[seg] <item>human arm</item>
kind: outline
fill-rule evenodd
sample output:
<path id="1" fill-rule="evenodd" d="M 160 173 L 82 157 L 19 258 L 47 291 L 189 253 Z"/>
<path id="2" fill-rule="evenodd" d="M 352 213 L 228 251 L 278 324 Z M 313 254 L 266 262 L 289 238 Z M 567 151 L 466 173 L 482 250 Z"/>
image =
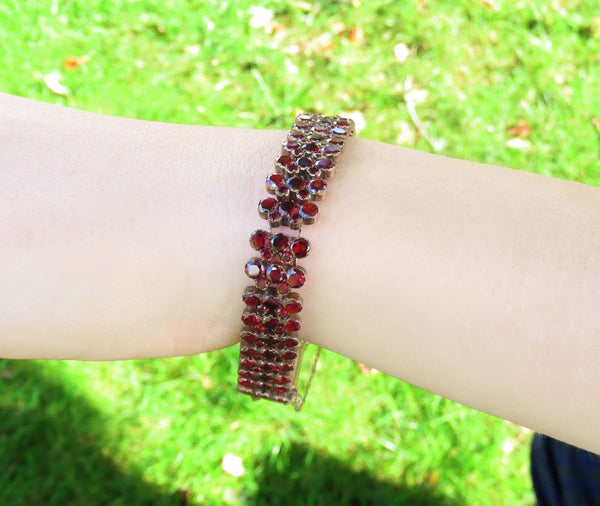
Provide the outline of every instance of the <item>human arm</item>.
<path id="1" fill-rule="evenodd" d="M 600 325 L 600 189 L 536 175 L 436 156 L 355 138 L 346 149 L 317 224 L 305 228 L 314 250 L 302 263 L 309 275 L 301 291 L 304 299 L 302 337 L 439 394 L 600 453 L 600 409 L 594 399 L 600 375 L 598 364 Z M 256 213 L 256 205 L 285 133 L 161 124 L 101 116 L 0 95 L 0 274 L 6 294 L 0 302 L 0 357 L 110 359 L 192 354 L 228 346 L 238 341 L 242 305 L 240 295 L 248 281 L 240 268 L 253 253 L 246 242 L 250 231 L 265 225 Z"/>

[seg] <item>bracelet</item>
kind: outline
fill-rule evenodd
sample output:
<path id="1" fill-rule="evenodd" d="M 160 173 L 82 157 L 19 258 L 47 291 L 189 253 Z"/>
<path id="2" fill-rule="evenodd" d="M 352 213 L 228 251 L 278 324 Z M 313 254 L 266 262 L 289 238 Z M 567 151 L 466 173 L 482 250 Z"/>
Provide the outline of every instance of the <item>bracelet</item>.
<path id="1" fill-rule="evenodd" d="M 318 114 L 301 114 L 297 118 L 283 146 L 281 156 L 275 161 L 275 171 L 266 178 L 266 191 L 273 196 L 259 200 L 258 210 L 260 217 L 268 221 L 270 230 L 255 230 L 250 236 L 250 246 L 261 255 L 252 258 L 245 264 L 245 273 L 255 283 L 245 289 L 241 299 L 247 305 L 243 313 L 237 390 L 256 399 L 263 398 L 294 405 L 299 410 L 306 398 L 298 392 L 298 379 L 302 355 L 306 343 L 297 337 L 301 322 L 298 314 L 302 308 L 302 297 L 293 290 L 303 286 L 307 273 L 296 261 L 307 256 L 311 248 L 309 241 L 300 235 L 302 226 L 314 223 L 318 216 L 318 207 L 314 202 L 323 198 L 327 190 L 327 180 L 333 177 L 339 156 L 347 139 L 355 133 L 353 120 L 337 116 L 329 117 Z M 282 226 L 298 232 L 297 236 L 272 231 Z"/>

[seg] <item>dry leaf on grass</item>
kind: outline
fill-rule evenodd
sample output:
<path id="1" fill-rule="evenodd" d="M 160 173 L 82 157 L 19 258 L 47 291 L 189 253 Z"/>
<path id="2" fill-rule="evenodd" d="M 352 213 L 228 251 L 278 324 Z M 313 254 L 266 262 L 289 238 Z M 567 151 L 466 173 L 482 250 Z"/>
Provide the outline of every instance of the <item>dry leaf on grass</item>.
<path id="1" fill-rule="evenodd" d="M 65 96 L 69 95 L 69 91 L 60 81 L 62 78 L 61 74 L 57 71 L 53 71 L 52 73 L 48 74 L 43 78 L 44 82 L 49 89 L 54 93 L 58 95 Z"/>
<path id="2" fill-rule="evenodd" d="M 74 71 L 82 65 L 90 61 L 90 57 L 87 55 L 77 57 L 73 56 L 69 56 L 64 59 L 62 63 L 62 67 L 70 71 Z"/>
<path id="3" fill-rule="evenodd" d="M 513 137 L 517 137 L 524 138 L 530 134 L 531 130 L 527 124 L 524 119 L 519 119 L 517 126 L 512 126 L 507 128 L 507 134 Z"/>
<path id="4" fill-rule="evenodd" d="M 377 369 L 367 366 L 363 364 L 359 363 L 359 367 L 360 371 L 363 375 L 371 375 L 375 374 L 379 372 Z"/>

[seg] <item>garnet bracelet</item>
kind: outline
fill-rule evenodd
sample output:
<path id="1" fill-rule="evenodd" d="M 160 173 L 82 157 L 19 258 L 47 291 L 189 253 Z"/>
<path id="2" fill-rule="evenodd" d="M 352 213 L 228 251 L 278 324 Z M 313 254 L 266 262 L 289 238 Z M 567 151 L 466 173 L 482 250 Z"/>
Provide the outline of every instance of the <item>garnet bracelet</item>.
<path id="1" fill-rule="evenodd" d="M 302 308 L 302 298 L 294 290 L 303 286 L 307 272 L 297 264 L 297 260 L 306 257 L 310 250 L 310 242 L 301 235 L 301 227 L 315 222 L 318 216 L 318 208 L 314 201 L 322 199 L 327 191 L 327 180 L 333 176 L 339 156 L 348 137 L 354 134 L 354 122 L 338 116 L 328 117 L 318 114 L 301 114 L 297 118 L 283 146 L 281 156 L 275 161 L 275 171 L 266 178 L 266 189 L 272 196 L 260 200 L 258 206 L 259 216 L 269 222 L 269 231 L 260 229 L 251 233 L 249 245 L 261 255 L 252 258 L 245 264 L 245 273 L 255 283 L 245 289 L 242 298 L 246 306 L 242 316 L 241 343 L 238 376 L 238 390 L 255 398 L 264 398 L 293 405 L 299 410 L 304 400 L 298 389 L 299 369 L 305 342 L 299 339 L 300 319 L 298 314 Z M 282 226 L 298 232 L 297 236 L 272 231 Z"/>

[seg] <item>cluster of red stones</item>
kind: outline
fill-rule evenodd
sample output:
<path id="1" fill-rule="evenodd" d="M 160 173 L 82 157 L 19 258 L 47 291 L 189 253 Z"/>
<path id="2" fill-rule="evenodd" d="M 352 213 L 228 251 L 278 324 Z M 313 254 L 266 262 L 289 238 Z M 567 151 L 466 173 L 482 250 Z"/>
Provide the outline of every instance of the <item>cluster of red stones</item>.
<path id="1" fill-rule="evenodd" d="M 246 307 L 242 315 L 241 343 L 238 382 L 238 391 L 257 397 L 297 405 L 301 403 L 296 384 L 298 366 L 304 344 L 298 337 L 302 300 L 299 294 L 291 290 L 300 288 L 306 280 L 306 271 L 297 264 L 297 260 L 306 257 L 310 250 L 310 243 L 304 238 L 291 236 L 282 232 L 273 233 L 274 228 L 286 226 L 293 230 L 300 230 L 302 225 L 314 223 L 319 215 L 316 201 L 323 198 L 327 190 L 327 180 L 334 175 L 337 159 L 347 138 L 355 133 L 352 120 L 339 117 L 328 117 L 317 114 L 303 114 L 298 116 L 283 146 L 281 156 L 275 161 L 275 171 L 266 178 L 266 189 L 271 196 L 260 200 L 258 207 L 259 215 L 270 223 L 270 231 L 256 230 L 250 235 L 250 246 L 260 254 L 246 262 L 245 271 L 254 284 L 246 288 L 242 297 Z"/>

